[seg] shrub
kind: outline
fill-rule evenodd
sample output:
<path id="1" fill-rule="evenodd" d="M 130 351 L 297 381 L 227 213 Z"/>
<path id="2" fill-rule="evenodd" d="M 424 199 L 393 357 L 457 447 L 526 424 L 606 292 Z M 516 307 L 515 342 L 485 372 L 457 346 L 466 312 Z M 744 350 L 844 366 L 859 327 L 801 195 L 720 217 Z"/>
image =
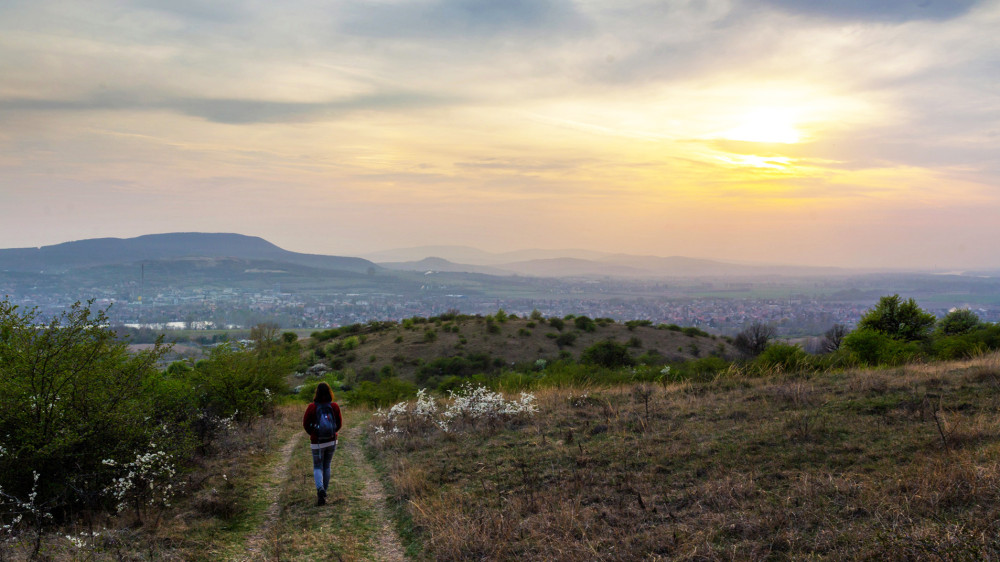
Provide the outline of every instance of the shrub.
<path id="1" fill-rule="evenodd" d="M 296 363 L 296 356 L 276 347 L 258 344 L 252 348 L 243 344 L 231 343 L 214 347 L 208 359 L 198 362 L 188 377 L 199 393 L 202 407 L 217 417 L 227 417 L 235 415 L 242 420 L 248 420 L 267 412 L 272 403 L 274 396 L 287 390 L 285 379 Z"/>
<path id="2" fill-rule="evenodd" d="M 685 327 L 681 329 L 682 333 L 689 337 L 711 337 L 708 333 L 695 327 Z"/>
<path id="3" fill-rule="evenodd" d="M 927 335 L 929 330 L 936 322 L 935 316 L 920 309 L 912 297 L 904 302 L 899 295 L 895 295 L 881 297 L 878 303 L 864 314 L 858 324 L 858 329 L 874 331 L 902 341 L 914 341 L 924 339 Z"/>
<path id="4" fill-rule="evenodd" d="M 372 408 L 385 407 L 410 398 L 416 395 L 417 389 L 415 385 L 395 378 L 389 378 L 377 383 L 369 381 L 362 381 L 349 391 L 343 393 L 347 402 L 354 404 L 362 404 Z"/>
<path id="5" fill-rule="evenodd" d="M 652 326 L 652 321 L 648 320 L 632 320 L 624 322 L 629 331 L 634 331 L 636 327 L 643 326 Z"/>
<path id="6" fill-rule="evenodd" d="M 595 344 L 585 349 L 582 354 L 581 359 L 582 363 L 597 365 L 608 368 L 615 368 L 635 365 L 635 360 L 629 355 L 627 346 L 610 340 L 606 340 Z"/>
<path id="7" fill-rule="evenodd" d="M 885 333 L 871 329 L 858 329 L 844 337 L 843 346 L 857 362 L 868 365 L 877 365 L 882 364 L 893 365 L 898 364 L 914 358 L 919 354 L 919 348 L 915 343 L 899 341 Z"/>
<path id="8" fill-rule="evenodd" d="M 558 318 L 555 317 L 548 319 L 548 324 L 552 327 L 561 332 L 565 326 L 565 320 Z"/>
<path id="9" fill-rule="evenodd" d="M 155 365 L 168 348 L 158 341 L 151 350 L 130 354 L 126 342 L 117 340 L 114 332 L 106 328 L 107 318 L 104 310 L 90 311 L 91 303 L 79 303 L 43 324 L 34 309 L 22 310 L 5 299 L 0 302 L 0 444 L 0 487 L 8 497 L 31 498 L 30 505 L 43 506 L 49 512 L 100 507 L 102 500 L 115 500 L 107 494 L 118 471 L 101 461 L 127 463 L 150 450 L 150 442 L 163 444 L 162 455 L 171 457 L 188 455 L 192 446 L 189 414 L 193 409 L 189 387 L 176 377 L 161 375 Z M 180 403 L 157 404 L 156 399 L 175 396 Z"/>
<path id="10" fill-rule="evenodd" d="M 950 312 L 938 322 L 936 330 L 939 335 L 950 336 L 969 333 L 980 325 L 980 321 L 977 315 L 970 310 L 966 309 L 957 309 Z"/>
<path id="11" fill-rule="evenodd" d="M 577 337 L 574 333 L 570 332 L 566 332 L 558 335 L 555 339 L 557 346 L 561 348 L 573 345 Z"/>
<path id="12" fill-rule="evenodd" d="M 580 316 L 573 319 L 576 328 L 582 331 L 587 332 L 591 332 L 595 331 L 597 327 L 595 321 L 586 316 Z"/>
<path id="13" fill-rule="evenodd" d="M 779 368 L 785 372 L 798 370 L 808 364 L 808 355 L 802 350 L 800 346 L 781 343 L 773 343 L 766 348 L 757 358 L 755 362 L 758 366 L 769 368 Z"/>

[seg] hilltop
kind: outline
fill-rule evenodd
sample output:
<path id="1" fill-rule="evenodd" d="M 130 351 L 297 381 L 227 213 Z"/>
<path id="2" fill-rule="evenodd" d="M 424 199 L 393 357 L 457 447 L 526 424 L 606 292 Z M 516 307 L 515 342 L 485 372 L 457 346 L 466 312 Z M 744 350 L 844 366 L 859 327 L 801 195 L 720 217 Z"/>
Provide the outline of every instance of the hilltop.
<path id="1" fill-rule="evenodd" d="M 190 232 L 146 235 L 127 239 L 115 238 L 88 239 L 35 248 L 0 249 L 0 270 L 30 272 L 45 271 L 51 273 L 98 266 L 133 263 L 143 261 L 185 258 L 232 258 L 286 263 L 328 270 L 364 272 L 377 267 L 373 262 L 359 258 L 297 253 L 285 250 L 259 237 L 228 233 L 201 233 Z"/>
<path id="2" fill-rule="evenodd" d="M 592 319 L 585 316 L 569 316 L 565 318 L 544 318 L 539 313 L 527 318 L 519 318 L 499 311 L 496 315 L 476 316 L 450 314 L 429 318 L 411 318 L 400 323 L 380 322 L 316 332 L 303 345 L 307 349 L 303 365 L 321 365 L 333 370 L 348 373 L 347 380 L 379 380 L 390 375 L 431 387 L 449 383 L 449 378 L 512 370 L 528 371 L 561 359 L 580 361 L 585 350 L 600 342 L 612 341 L 623 346 L 634 364 L 661 365 L 714 358 L 731 359 L 738 354 L 726 339 L 713 336 L 695 328 L 684 328 L 674 325 L 653 326 L 650 322 L 635 321 L 619 323 L 607 318 Z"/>

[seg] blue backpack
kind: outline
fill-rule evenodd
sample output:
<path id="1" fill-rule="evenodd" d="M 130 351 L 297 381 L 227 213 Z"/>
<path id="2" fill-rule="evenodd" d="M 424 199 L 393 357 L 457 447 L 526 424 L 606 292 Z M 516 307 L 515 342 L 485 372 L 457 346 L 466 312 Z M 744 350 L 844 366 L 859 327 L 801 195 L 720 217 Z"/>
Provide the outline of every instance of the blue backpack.
<path id="1" fill-rule="evenodd" d="M 317 420 L 315 425 L 318 440 L 328 440 L 333 439 L 338 429 L 332 406 L 329 402 L 323 404 L 317 404 L 316 410 Z"/>

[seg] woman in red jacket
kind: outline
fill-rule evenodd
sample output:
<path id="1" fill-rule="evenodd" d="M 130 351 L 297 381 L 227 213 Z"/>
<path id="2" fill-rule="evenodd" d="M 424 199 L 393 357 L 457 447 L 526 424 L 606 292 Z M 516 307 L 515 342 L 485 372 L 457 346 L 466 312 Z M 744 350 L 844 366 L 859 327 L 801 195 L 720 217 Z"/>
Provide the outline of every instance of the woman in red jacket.
<path id="1" fill-rule="evenodd" d="M 330 474 L 330 467 L 333 454 L 337 446 L 337 433 L 342 425 L 342 418 L 340 408 L 333 400 L 333 393 L 329 385 L 325 382 L 320 382 L 316 389 L 313 402 L 308 406 L 303 418 L 303 427 L 310 436 L 313 461 L 314 477 L 317 490 L 317 505 L 322 507 L 325 503 Z"/>

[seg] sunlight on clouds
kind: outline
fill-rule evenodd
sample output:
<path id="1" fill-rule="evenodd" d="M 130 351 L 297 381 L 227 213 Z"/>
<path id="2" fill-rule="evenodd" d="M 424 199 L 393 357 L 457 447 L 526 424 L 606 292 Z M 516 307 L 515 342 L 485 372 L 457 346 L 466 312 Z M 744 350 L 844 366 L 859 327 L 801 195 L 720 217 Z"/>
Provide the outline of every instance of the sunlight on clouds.
<path id="1" fill-rule="evenodd" d="M 714 138 L 751 142 L 792 144 L 802 141 L 802 135 L 796 127 L 795 117 L 789 108 L 761 108 L 752 111 L 744 117 L 736 127 L 719 133 Z"/>
<path id="2" fill-rule="evenodd" d="M 786 171 L 791 171 L 788 166 L 792 163 L 792 159 L 785 157 L 768 157 L 752 155 L 734 155 L 730 156 L 720 155 L 715 157 L 721 161 L 734 166 L 742 167 L 747 166 L 757 168 L 763 168 Z"/>

